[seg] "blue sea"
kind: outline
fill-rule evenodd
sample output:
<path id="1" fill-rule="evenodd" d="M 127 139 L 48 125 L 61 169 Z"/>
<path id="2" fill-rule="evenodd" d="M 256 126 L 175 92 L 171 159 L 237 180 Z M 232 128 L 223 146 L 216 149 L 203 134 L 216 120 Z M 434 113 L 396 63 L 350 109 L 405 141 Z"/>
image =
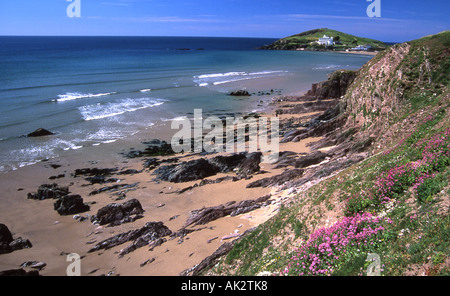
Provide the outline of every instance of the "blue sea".
<path id="1" fill-rule="evenodd" d="M 0 38 L 0 172 L 5 172 L 35 163 L 40 160 L 62 157 L 69 151 L 82 150 L 87 147 L 101 147 L 146 131 L 157 122 L 167 121 L 190 114 L 197 108 L 203 109 L 204 114 L 216 115 L 264 110 L 271 96 L 309 90 L 312 83 L 325 80 L 330 72 L 340 69 L 358 69 L 369 60 L 371 56 L 342 54 L 323 52 L 275 51 L 258 50 L 260 46 L 272 43 L 275 39 L 249 38 L 152 37 L 5 37 Z M 45 128 L 57 134 L 53 136 L 38 138 L 22 137 L 39 128 Z M 255 95 L 245 99 L 228 96 L 229 91 L 245 89 Z"/>

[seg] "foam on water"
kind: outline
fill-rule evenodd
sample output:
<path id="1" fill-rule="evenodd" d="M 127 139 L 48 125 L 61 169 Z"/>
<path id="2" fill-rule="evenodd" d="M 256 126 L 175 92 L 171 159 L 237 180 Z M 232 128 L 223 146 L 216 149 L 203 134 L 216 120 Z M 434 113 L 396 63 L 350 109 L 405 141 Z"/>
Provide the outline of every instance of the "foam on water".
<path id="1" fill-rule="evenodd" d="M 195 82 L 198 86 L 202 87 L 210 85 L 220 85 L 235 82 L 246 80 L 264 78 L 283 75 L 288 75 L 289 71 L 279 70 L 275 70 L 271 71 L 267 70 L 268 71 L 246 72 L 238 71 L 221 73 L 217 73 L 197 75 L 193 77 Z"/>
<path id="2" fill-rule="evenodd" d="M 132 112 L 143 109 L 159 106 L 165 103 L 162 99 L 148 98 L 132 99 L 128 98 L 116 102 L 100 103 L 88 105 L 83 106 L 78 108 L 78 109 L 82 116 L 85 121 L 96 120 L 111 117 L 123 114 L 128 112 Z"/>
<path id="3" fill-rule="evenodd" d="M 60 102 L 64 102 L 69 101 L 86 98 L 90 98 L 106 96 L 114 94 L 116 94 L 116 92 L 101 93 L 97 94 L 92 94 L 90 93 L 86 94 L 75 92 L 68 92 L 68 93 L 60 95 L 58 95 L 58 99 L 53 100 L 53 101 Z"/>

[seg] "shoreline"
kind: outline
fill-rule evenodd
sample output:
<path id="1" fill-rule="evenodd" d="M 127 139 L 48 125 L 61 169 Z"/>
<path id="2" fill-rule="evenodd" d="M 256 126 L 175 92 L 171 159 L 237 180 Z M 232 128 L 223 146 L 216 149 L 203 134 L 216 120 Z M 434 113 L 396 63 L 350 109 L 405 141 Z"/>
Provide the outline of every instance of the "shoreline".
<path id="1" fill-rule="evenodd" d="M 192 189 L 180 194 L 175 192 L 197 184 L 202 180 L 180 183 L 162 181 L 155 182 L 150 170 L 143 169 L 143 161 L 148 158 L 126 158 L 119 152 L 136 151 L 145 146 L 142 142 L 149 139 L 139 139 L 139 143 L 124 140 L 120 140 L 110 146 L 87 147 L 64 157 L 59 157 L 3 173 L 0 182 L 3 192 L 0 207 L 1 222 L 8 227 L 14 238 L 19 237 L 29 240 L 33 245 L 30 249 L 17 250 L 11 253 L 1 255 L 0 270 L 19 269 L 22 263 L 29 261 L 45 262 L 46 267 L 39 271 L 41 275 L 66 275 L 67 262 L 65 257 L 70 253 L 78 253 L 81 257 L 81 275 L 151 275 L 155 276 L 176 275 L 194 266 L 214 252 L 225 242 L 231 241 L 240 235 L 266 221 L 278 211 L 282 194 L 276 195 L 272 188 L 245 188 L 248 184 L 256 180 L 274 176 L 283 170 L 261 163 L 261 173 L 235 182 L 229 180 Z M 179 239 L 169 239 L 151 252 L 146 247 L 138 249 L 124 258 L 118 258 L 117 253 L 129 244 L 124 244 L 104 251 L 89 253 L 90 248 L 101 241 L 117 234 L 137 229 L 149 222 L 162 221 L 174 234 L 182 229 L 192 212 L 207 207 L 214 207 L 232 202 L 256 200 L 271 193 L 270 203 L 252 211 L 232 217 L 228 216 L 192 228 L 194 232 Z M 90 206 L 90 211 L 78 214 L 89 218 L 82 222 L 74 219 L 74 215 L 61 216 L 53 208 L 54 200 L 31 200 L 26 198 L 28 193 L 36 192 L 39 186 L 52 183 L 69 187 L 70 193 L 80 195 L 85 203 Z M 76 170 L 86 168 L 111 168 L 119 171 L 134 170 L 138 173 L 113 176 L 120 180 L 117 184 L 139 184 L 127 192 L 124 199 L 117 200 L 117 196 L 107 192 L 92 196 L 88 195 L 94 190 L 111 184 L 89 184 L 84 178 L 73 175 Z M 112 227 L 94 225 L 89 219 L 93 215 L 101 208 L 114 203 L 122 204 L 136 198 L 142 205 L 144 212 L 142 219 Z M 148 138 L 164 139 L 164 135 L 170 128 L 170 120 L 153 126 L 149 130 L 159 131 Z M 175 155 L 155 157 L 161 159 L 179 158 L 181 163 L 206 157 L 194 154 L 175 154 Z M 294 146 L 286 144 L 287 148 L 301 154 L 310 152 L 306 145 L 315 139 L 307 139 Z M 233 172 L 217 174 L 205 179 L 212 180 L 236 176 Z M 268 103 L 265 109 L 267 116 L 273 116 L 277 106 Z M 104 152 L 115 149 L 111 147 L 120 147 L 125 148 L 113 154 Z M 218 154 L 212 154 L 205 158 L 212 158 Z M 141 267 L 148 260 L 153 262 Z M 280 151 L 286 150 L 281 144 Z"/>

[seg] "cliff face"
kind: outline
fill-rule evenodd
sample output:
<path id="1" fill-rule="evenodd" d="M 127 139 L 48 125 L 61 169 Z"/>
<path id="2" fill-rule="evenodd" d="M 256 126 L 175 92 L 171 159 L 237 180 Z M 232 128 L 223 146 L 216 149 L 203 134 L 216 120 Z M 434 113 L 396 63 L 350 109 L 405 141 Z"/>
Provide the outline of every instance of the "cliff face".
<path id="1" fill-rule="evenodd" d="M 403 133 L 411 132 L 418 121 L 422 120 L 422 117 L 433 113 L 433 107 L 437 102 L 448 99 L 448 94 L 450 31 L 442 33 L 414 41 L 396 45 L 385 51 L 380 53 L 359 70 L 340 102 L 341 111 L 340 120 L 345 116 L 345 123 L 340 130 L 334 132 L 336 137 L 352 129 L 352 141 L 378 141 L 384 143 L 392 142 L 392 138 L 401 125 Z"/>

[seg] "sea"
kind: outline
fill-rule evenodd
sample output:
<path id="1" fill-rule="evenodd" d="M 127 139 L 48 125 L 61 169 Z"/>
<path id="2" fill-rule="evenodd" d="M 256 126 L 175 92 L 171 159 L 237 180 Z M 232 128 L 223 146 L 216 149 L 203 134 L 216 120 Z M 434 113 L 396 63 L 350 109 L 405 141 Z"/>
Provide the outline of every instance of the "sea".
<path id="1" fill-rule="evenodd" d="M 157 122 L 177 120 L 194 113 L 194 109 L 202 109 L 204 116 L 263 111 L 270 98 L 276 95 L 285 95 L 309 89 L 312 83 L 326 80 L 329 73 L 339 69 L 359 70 L 372 56 L 318 52 L 260 50 L 259 47 L 272 43 L 276 39 L 260 38 L 173 37 L 46 37 L 0 36 L 0 174 L 45 160 L 62 157 L 71 151 L 81 151 L 89 147 L 103 147 L 148 131 Z M 56 134 L 52 136 L 33 138 L 24 136 L 39 128 L 44 128 Z M 229 92 L 242 89 L 249 91 L 253 96 L 243 98 L 230 96 Z"/>

